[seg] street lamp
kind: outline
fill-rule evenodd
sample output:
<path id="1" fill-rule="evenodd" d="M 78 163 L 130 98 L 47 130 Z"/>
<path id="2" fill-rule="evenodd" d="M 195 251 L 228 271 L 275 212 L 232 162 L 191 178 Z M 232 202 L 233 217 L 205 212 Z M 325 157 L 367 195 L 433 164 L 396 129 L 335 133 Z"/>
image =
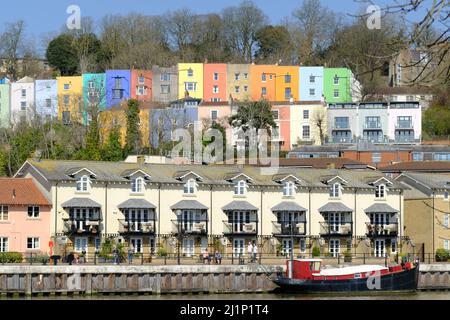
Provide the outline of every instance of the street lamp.
<path id="1" fill-rule="evenodd" d="M 177 220 L 177 241 L 177 262 L 179 266 L 180 264 L 180 250 L 181 232 L 181 219 L 182 211 L 180 210 L 176 210 Z"/>

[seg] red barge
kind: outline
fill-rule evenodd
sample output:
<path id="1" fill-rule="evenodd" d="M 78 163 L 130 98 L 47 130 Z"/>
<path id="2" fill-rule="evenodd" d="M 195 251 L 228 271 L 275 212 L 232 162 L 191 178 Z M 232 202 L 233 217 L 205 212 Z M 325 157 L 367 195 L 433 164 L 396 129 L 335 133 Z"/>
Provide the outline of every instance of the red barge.
<path id="1" fill-rule="evenodd" d="M 322 259 L 295 259 L 287 261 L 287 269 L 285 275 L 279 275 L 274 281 L 279 287 L 279 291 L 287 292 L 310 293 L 333 293 L 340 292 L 344 293 L 355 292 L 366 292 L 366 293 L 387 291 L 392 292 L 414 292 L 417 288 L 419 269 L 418 264 L 407 262 L 401 265 L 390 266 L 372 265 L 358 265 L 342 267 L 324 268 L 321 267 L 322 263 Z"/>

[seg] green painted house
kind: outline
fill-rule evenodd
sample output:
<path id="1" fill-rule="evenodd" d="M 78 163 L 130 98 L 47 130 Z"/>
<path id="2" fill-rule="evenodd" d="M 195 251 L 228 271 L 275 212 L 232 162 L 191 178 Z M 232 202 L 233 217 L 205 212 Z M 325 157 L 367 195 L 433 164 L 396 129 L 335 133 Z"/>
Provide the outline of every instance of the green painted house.
<path id="1" fill-rule="evenodd" d="M 324 86 L 323 90 L 325 98 L 327 103 L 339 103 L 352 102 L 356 98 L 354 92 L 356 84 L 353 74 L 350 69 L 344 68 L 324 68 Z"/>
<path id="2" fill-rule="evenodd" d="M 8 84 L 0 84 L 0 126 L 1 128 L 5 128 L 9 126 L 10 122 L 10 85 Z"/>
<path id="3" fill-rule="evenodd" d="M 98 110 L 98 112 L 102 111 L 106 109 L 106 76 L 104 72 L 99 74 L 82 74 L 83 86 L 83 104 L 84 108 L 83 115 L 83 124 L 87 125 L 90 120 L 90 111 L 93 107 Z"/>

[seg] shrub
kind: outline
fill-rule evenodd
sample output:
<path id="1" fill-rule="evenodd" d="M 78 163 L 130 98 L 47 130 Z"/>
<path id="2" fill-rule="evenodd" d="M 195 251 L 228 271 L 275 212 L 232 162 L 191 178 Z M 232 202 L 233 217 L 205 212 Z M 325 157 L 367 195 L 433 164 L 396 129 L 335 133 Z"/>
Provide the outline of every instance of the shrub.
<path id="1" fill-rule="evenodd" d="M 312 256 L 315 257 L 319 257 L 320 255 L 320 248 L 318 247 L 313 247 L 312 252 Z"/>
<path id="2" fill-rule="evenodd" d="M 50 258 L 47 254 L 37 254 L 33 253 L 31 256 L 31 254 L 26 256 L 26 260 L 29 264 L 32 260 L 33 263 L 40 263 L 45 264 L 49 262 Z"/>
<path id="3" fill-rule="evenodd" d="M 440 248 L 436 250 L 436 261 L 447 261 L 450 257 L 450 255 L 448 251 L 442 248 Z"/>
<path id="4" fill-rule="evenodd" d="M 159 248 L 157 252 L 157 255 L 160 257 L 164 257 L 168 255 L 167 250 L 164 248 Z"/>
<path id="5" fill-rule="evenodd" d="M 21 253 L 17 252 L 0 252 L 0 263 L 20 263 L 23 261 L 23 257 Z"/>

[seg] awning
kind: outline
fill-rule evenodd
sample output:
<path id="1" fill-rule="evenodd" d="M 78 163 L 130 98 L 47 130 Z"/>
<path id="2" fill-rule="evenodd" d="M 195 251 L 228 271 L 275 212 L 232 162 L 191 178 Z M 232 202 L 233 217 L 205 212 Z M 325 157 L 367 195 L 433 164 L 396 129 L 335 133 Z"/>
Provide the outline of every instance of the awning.
<path id="1" fill-rule="evenodd" d="M 376 203 L 365 209 L 365 213 L 396 213 L 400 211 L 393 208 L 387 204 L 381 203 Z"/>
<path id="2" fill-rule="evenodd" d="M 124 202 L 118 205 L 118 209 L 154 209 L 157 207 L 144 199 L 129 199 Z"/>
<path id="3" fill-rule="evenodd" d="M 101 206 L 100 204 L 94 201 L 89 198 L 73 198 L 61 204 L 62 207 L 65 208 L 100 208 Z"/>
<path id="4" fill-rule="evenodd" d="M 259 209 L 246 201 L 233 201 L 223 207 L 222 208 L 223 211 L 235 211 L 239 210 L 256 211 Z"/>
<path id="5" fill-rule="evenodd" d="M 205 206 L 199 202 L 195 200 L 182 200 L 175 204 L 170 207 L 172 211 L 173 210 L 181 210 L 185 209 L 200 210 L 208 210 L 208 207 Z"/>
<path id="6" fill-rule="evenodd" d="M 318 209 L 319 212 L 352 212 L 354 211 L 343 204 L 339 202 L 330 202 Z"/>
<path id="7" fill-rule="evenodd" d="M 270 209 L 274 212 L 284 211 L 297 212 L 305 212 L 308 210 L 306 209 L 294 202 L 290 201 L 285 201 L 278 204 Z"/>

